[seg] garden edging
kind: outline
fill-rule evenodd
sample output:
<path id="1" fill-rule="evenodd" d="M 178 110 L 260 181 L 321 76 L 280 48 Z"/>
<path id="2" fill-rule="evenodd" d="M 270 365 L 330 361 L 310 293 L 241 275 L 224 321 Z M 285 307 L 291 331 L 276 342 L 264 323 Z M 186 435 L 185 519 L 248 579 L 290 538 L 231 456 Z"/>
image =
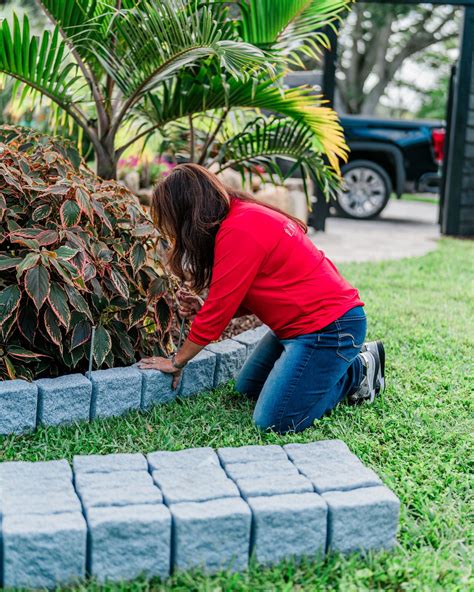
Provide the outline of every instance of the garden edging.
<path id="1" fill-rule="evenodd" d="M 19 379 L 0 382 L 0 435 L 20 434 L 33 431 L 38 426 L 50 426 L 65 425 L 81 421 L 91 421 L 97 418 L 120 416 L 132 410 L 146 410 L 157 404 L 165 403 L 179 396 L 188 397 L 213 388 L 235 378 L 243 364 L 268 329 L 265 325 L 245 332 L 230 339 L 211 344 L 198 354 L 185 368 L 178 389 L 172 390 L 170 376 L 155 370 L 142 370 L 135 366 L 91 371 L 90 378 L 78 373 L 52 378 L 41 378 L 31 382 Z"/>
<path id="2" fill-rule="evenodd" d="M 245 571 L 251 562 L 262 565 L 273 565 L 281 561 L 320 558 L 327 552 L 352 553 L 390 549 L 395 545 L 400 503 L 395 494 L 339 440 L 324 440 L 306 444 L 258 445 L 213 449 L 209 447 L 149 453 L 146 457 L 139 453 L 75 456 L 71 467 L 65 459 L 42 462 L 17 461 L 0 463 L 0 486 L 3 490 L 0 502 L 1 569 L 0 584 L 7 588 L 54 588 L 61 585 L 79 584 L 88 576 L 100 582 L 125 582 L 141 576 L 167 578 L 172 572 L 196 569 L 212 574 L 221 570 Z"/>

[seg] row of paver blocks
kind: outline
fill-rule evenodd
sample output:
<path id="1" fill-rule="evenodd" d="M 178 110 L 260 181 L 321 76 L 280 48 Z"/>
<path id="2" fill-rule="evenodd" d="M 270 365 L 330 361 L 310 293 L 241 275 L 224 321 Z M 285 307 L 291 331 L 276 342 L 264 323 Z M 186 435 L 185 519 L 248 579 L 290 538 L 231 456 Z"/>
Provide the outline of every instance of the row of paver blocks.
<path id="1" fill-rule="evenodd" d="M 33 430 L 39 425 L 60 425 L 106 417 L 120 416 L 133 409 L 145 410 L 156 404 L 165 403 L 178 396 L 187 397 L 213 388 L 234 378 L 247 358 L 268 329 L 265 325 L 245 332 L 236 337 L 212 344 L 196 356 L 185 368 L 178 390 L 171 389 L 171 375 L 152 370 L 145 371 L 132 367 L 93 371 L 89 379 L 81 374 L 73 374 L 56 378 L 39 379 L 31 383 L 23 380 L 12 380 L 0 382 L 0 435 L 17 434 Z"/>
<path id="2" fill-rule="evenodd" d="M 80 580 L 89 575 L 101 581 L 130 580 L 140 575 L 165 577 L 175 570 L 199 569 L 211 573 L 223 569 L 245 571 L 251 558 L 259 564 L 270 565 L 284 559 L 320 556 L 327 551 L 349 552 L 391 548 L 395 543 L 400 501 L 339 439 L 306 444 L 247 446 L 236 448 L 196 448 L 176 452 L 162 451 L 147 454 L 127 454 L 75 456 L 72 470 L 65 460 L 33 463 L 5 462 L 0 464 L 0 508 L 2 519 L 2 575 L 4 587 L 50 587 Z"/>

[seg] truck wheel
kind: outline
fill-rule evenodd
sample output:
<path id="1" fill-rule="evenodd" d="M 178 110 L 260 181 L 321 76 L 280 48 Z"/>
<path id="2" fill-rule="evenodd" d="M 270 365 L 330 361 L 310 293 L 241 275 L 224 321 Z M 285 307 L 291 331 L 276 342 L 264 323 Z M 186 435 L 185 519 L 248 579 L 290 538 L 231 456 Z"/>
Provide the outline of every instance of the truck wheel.
<path id="1" fill-rule="evenodd" d="M 386 171 L 380 165 L 368 160 L 355 160 L 342 167 L 343 185 L 336 197 L 334 204 L 339 213 L 346 217 L 358 219 L 372 219 L 379 215 L 387 205 L 392 191 L 392 183 Z"/>

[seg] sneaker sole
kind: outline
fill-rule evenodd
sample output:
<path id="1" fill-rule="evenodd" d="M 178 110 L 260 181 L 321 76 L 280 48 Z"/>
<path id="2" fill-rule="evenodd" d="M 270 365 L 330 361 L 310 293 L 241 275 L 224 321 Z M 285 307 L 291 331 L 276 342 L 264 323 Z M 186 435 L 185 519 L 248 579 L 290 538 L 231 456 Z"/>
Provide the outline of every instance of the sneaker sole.
<path id="1" fill-rule="evenodd" d="M 362 351 L 368 351 L 376 357 L 375 354 L 376 353 L 380 363 L 378 379 L 379 383 L 376 389 L 376 394 L 379 394 L 385 390 L 385 350 L 382 341 L 378 340 L 374 342 L 377 349 L 375 353 L 373 346 L 369 349 L 365 345 Z"/>

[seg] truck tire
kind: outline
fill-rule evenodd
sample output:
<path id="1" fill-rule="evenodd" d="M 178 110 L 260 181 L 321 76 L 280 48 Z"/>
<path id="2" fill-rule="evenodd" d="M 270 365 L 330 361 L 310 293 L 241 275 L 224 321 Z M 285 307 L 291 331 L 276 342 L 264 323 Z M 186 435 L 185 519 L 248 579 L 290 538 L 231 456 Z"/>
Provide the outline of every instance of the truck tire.
<path id="1" fill-rule="evenodd" d="M 342 167 L 343 187 L 338 193 L 334 201 L 334 205 L 339 213 L 345 217 L 368 220 L 377 217 L 387 205 L 392 192 L 392 183 L 386 171 L 379 165 L 371 161 L 362 159 L 352 161 Z"/>

